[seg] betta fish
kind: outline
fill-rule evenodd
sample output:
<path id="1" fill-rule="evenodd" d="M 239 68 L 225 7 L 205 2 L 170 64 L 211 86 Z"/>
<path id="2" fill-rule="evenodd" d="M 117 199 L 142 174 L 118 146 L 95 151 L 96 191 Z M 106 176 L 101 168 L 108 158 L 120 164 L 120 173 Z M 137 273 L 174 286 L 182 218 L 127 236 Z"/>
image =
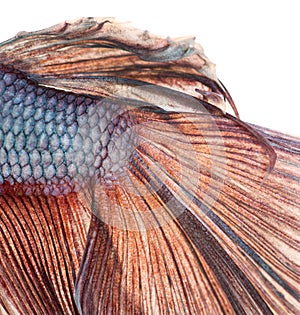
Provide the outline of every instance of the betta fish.
<path id="1" fill-rule="evenodd" d="M 300 314 L 299 285 L 300 142 L 297 138 L 242 121 L 229 93 L 216 75 L 215 66 L 205 55 L 202 47 L 191 38 L 165 39 L 111 19 L 82 18 L 35 32 L 23 32 L 0 44 L 0 314 L 83 314 L 146 314 L 226 315 L 235 314 Z"/>

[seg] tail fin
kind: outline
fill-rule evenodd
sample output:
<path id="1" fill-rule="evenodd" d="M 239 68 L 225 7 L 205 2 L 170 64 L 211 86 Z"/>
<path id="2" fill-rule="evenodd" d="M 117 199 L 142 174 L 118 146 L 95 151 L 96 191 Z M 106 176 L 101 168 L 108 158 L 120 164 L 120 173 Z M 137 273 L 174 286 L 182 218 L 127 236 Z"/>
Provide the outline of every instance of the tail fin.
<path id="1" fill-rule="evenodd" d="M 97 314 L 109 313 L 113 314 L 143 312 L 147 314 L 278 314 L 295 314 L 299 309 L 299 272 L 300 144 L 298 140 L 275 133 L 264 133 L 279 157 L 273 169 L 262 185 L 269 162 L 268 152 L 258 138 L 234 120 L 209 112 L 199 114 L 166 112 L 153 109 L 141 108 L 131 113 L 136 125 L 135 133 L 138 140 L 124 173 L 116 174 L 115 181 L 107 185 L 96 185 L 91 192 L 94 215 L 90 228 L 86 250 L 76 285 L 77 304 L 83 314 L 97 310 Z"/>

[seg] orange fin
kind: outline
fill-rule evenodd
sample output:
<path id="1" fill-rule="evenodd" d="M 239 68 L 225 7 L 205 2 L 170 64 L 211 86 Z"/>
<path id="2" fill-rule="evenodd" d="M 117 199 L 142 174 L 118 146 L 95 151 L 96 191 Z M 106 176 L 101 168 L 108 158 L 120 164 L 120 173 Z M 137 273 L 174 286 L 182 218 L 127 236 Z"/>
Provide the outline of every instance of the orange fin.
<path id="1" fill-rule="evenodd" d="M 0 257 L 1 263 L 0 268 L 0 303 L 4 310 L 8 314 L 77 314 L 75 302 L 73 296 L 74 284 L 85 245 L 88 225 L 90 214 L 74 192 L 66 196 L 55 197 L 51 196 L 16 196 L 0 195 L 0 237 L 1 241 L 0 248 Z"/>
<path id="2" fill-rule="evenodd" d="M 131 113 L 133 131 L 137 140 L 125 167 L 112 174 L 110 181 L 98 183 L 91 187 L 89 196 L 94 215 L 90 228 L 87 246 L 75 290 L 78 307 L 84 313 L 89 313 L 93 309 L 98 314 L 128 312 L 144 312 L 148 314 L 163 314 L 168 312 L 194 314 L 246 314 L 250 312 L 257 314 L 292 313 L 297 310 L 299 293 L 297 286 L 299 279 L 297 257 L 299 246 L 299 223 L 297 211 L 300 205 L 299 194 L 299 150 L 291 154 L 274 145 L 279 158 L 268 178 L 261 184 L 269 165 L 268 153 L 257 137 L 234 120 L 207 111 L 200 114 L 167 112 L 152 108 L 140 108 Z M 284 165 L 289 158 L 294 164 L 288 172 Z M 118 147 L 118 137 L 114 143 Z"/>

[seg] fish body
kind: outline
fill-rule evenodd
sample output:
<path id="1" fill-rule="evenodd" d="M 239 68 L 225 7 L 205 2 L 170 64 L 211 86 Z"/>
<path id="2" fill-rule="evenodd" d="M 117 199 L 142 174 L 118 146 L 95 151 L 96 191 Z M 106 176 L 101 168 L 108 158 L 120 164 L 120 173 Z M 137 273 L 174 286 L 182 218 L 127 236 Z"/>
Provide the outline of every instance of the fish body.
<path id="1" fill-rule="evenodd" d="M 35 82 L 25 77 L 25 75 L 11 68 L 0 66 L 0 145 L 0 164 L 1 171 L 0 184 L 5 192 L 9 191 L 28 194 L 47 194 L 60 195 L 80 188 L 87 178 L 108 178 L 112 168 L 122 164 L 122 157 L 128 149 L 129 143 L 122 148 L 116 148 L 112 151 L 110 142 L 117 130 L 125 132 L 128 124 L 125 117 L 121 119 L 120 114 L 125 111 L 119 105 L 110 103 L 102 98 L 90 97 L 40 86 Z M 113 155 L 118 156 L 114 166 L 111 159 L 116 159 Z M 111 154 L 108 157 L 108 150 Z M 119 154 L 122 149 L 123 154 Z"/>
<path id="2" fill-rule="evenodd" d="M 163 39 L 109 19 L 85 18 L 67 22 L 37 32 L 21 33 L 0 45 L 0 314 L 101 314 L 185 314 L 189 315 L 296 314 L 300 312 L 299 272 L 300 148 L 299 139 L 241 121 L 230 94 L 216 77 L 214 66 L 204 54 L 202 47 L 190 39 Z M 231 106 L 236 116 L 228 114 L 226 105 Z"/>

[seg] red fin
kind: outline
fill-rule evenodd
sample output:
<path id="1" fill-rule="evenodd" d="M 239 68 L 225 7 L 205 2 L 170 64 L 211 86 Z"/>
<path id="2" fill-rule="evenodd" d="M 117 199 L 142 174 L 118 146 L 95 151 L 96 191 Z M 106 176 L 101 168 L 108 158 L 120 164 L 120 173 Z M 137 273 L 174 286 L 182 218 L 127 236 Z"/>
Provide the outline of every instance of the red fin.
<path id="1" fill-rule="evenodd" d="M 8 314 L 77 314 L 73 293 L 75 278 L 78 271 L 86 239 L 87 225 L 91 216 L 75 194 L 69 194 L 68 196 L 54 197 L 33 197 L 0 195 L 1 224 L 0 235 L 1 242 L 0 247 L 1 262 L 0 283 L 1 289 L 0 296 L 1 304 Z"/>
<path id="2" fill-rule="evenodd" d="M 300 204 L 299 195 L 299 152 L 285 155 L 284 159 L 294 161 L 294 166 L 290 168 L 291 174 L 285 173 L 281 150 L 274 146 L 279 158 L 268 178 L 261 184 L 269 165 L 268 152 L 256 136 L 235 121 L 223 116 L 203 111 L 203 114 L 179 113 L 170 113 L 144 108 L 132 113 L 137 141 L 126 168 L 121 172 L 117 172 L 110 183 L 96 184 L 91 191 L 91 202 L 95 216 L 91 225 L 86 252 L 76 286 L 76 298 L 83 313 L 96 310 L 97 314 L 126 312 L 165 313 L 171 309 L 174 313 L 201 314 L 254 314 L 292 313 L 296 311 L 299 292 L 297 288 L 298 274 L 297 251 L 299 224 L 297 213 Z"/>
<path id="3" fill-rule="evenodd" d="M 215 66 L 205 55 L 202 47 L 191 38 L 177 39 L 164 39 L 134 28 L 124 23 L 118 23 L 112 19 L 104 19 L 84 18 L 75 21 L 67 22 L 39 31 L 19 34 L 14 38 L 0 44 L 0 63 L 9 64 L 33 77 L 41 84 L 75 92 L 95 95 L 127 97 L 131 90 L 144 84 L 154 84 L 158 86 L 168 87 L 209 102 L 225 111 L 225 98 L 235 108 L 232 99 L 217 78 L 215 72 Z"/>

